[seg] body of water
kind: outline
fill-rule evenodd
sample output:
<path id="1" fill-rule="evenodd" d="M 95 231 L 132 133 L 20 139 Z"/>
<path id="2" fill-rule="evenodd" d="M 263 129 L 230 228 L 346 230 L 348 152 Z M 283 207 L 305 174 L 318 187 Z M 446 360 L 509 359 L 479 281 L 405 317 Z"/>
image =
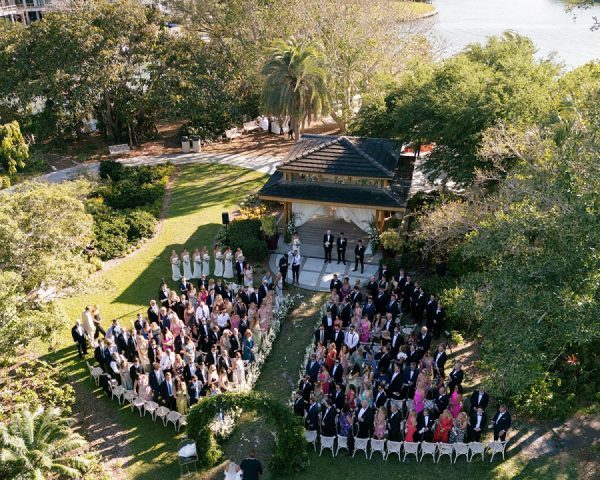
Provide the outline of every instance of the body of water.
<path id="1" fill-rule="evenodd" d="M 575 10 L 570 13 L 565 11 L 565 3 L 560 0 L 432 0 L 439 13 L 432 20 L 434 24 L 433 30 L 437 38 L 442 41 L 447 55 L 455 54 L 470 43 L 483 42 L 489 35 L 497 35 L 507 30 L 512 30 L 525 35 L 532 39 L 542 57 L 555 52 L 559 61 L 563 63 L 568 70 L 595 59 L 600 59 L 600 30 L 591 32 L 590 28 L 594 23 L 594 15 L 600 20 L 600 3 L 596 3 L 590 10 Z"/>

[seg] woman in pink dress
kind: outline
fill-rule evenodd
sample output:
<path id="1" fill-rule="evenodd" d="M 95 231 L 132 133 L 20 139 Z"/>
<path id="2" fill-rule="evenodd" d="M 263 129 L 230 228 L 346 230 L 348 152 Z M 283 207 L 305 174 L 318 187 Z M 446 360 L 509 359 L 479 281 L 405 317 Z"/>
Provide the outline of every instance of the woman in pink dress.
<path id="1" fill-rule="evenodd" d="M 425 402 L 425 395 L 424 391 L 421 387 L 416 389 L 413 401 L 413 407 L 416 412 L 419 413 L 424 410 Z"/>
<path id="2" fill-rule="evenodd" d="M 377 412 L 375 423 L 374 435 L 376 439 L 380 440 L 384 439 L 386 431 L 386 423 L 387 413 L 385 407 L 380 407 Z"/>
<path id="3" fill-rule="evenodd" d="M 340 298 L 344 298 L 351 294 L 352 288 L 350 284 L 349 279 L 348 277 L 345 277 L 343 281 L 342 286 L 340 290 Z"/>
<path id="4" fill-rule="evenodd" d="M 449 403 L 449 408 L 451 413 L 454 418 L 457 418 L 460 413 L 462 409 L 462 396 L 459 392 L 459 388 L 458 384 L 454 389 L 450 398 Z"/>
<path id="5" fill-rule="evenodd" d="M 185 326 L 182 320 L 178 318 L 175 318 L 171 323 L 170 330 L 174 337 L 175 337 L 179 336 L 182 331 L 183 331 Z"/>
<path id="6" fill-rule="evenodd" d="M 340 360 L 340 364 L 341 364 L 343 369 L 344 375 L 347 375 L 348 371 L 348 367 L 349 353 L 348 348 L 346 345 L 342 345 L 341 350 L 339 356 Z"/>
<path id="7" fill-rule="evenodd" d="M 330 377 L 329 372 L 327 366 L 323 365 L 320 372 L 318 376 L 318 380 L 321 384 L 323 393 L 325 395 L 329 395 L 329 381 Z"/>
<path id="8" fill-rule="evenodd" d="M 164 352 L 169 351 L 173 351 L 174 349 L 174 336 L 168 328 L 163 327 L 162 337 L 162 344 Z"/>
<path id="9" fill-rule="evenodd" d="M 370 336 L 370 323 L 368 320 L 368 318 L 364 317 L 360 322 L 360 330 L 359 328 L 360 334 L 360 342 L 364 343 L 369 342 Z"/>

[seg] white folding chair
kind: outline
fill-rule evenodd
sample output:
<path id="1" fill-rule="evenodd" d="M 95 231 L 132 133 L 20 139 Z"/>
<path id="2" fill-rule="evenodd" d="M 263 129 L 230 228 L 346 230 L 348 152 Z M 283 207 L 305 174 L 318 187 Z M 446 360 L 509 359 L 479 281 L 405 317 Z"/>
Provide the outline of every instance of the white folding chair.
<path id="1" fill-rule="evenodd" d="M 427 442 L 423 441 L 422 443 L 421 441 L 421 453 L 420 460 L 418 461 L 422 461 L 424 456 L 427 455 L 431 455 L 434 462 L 435 462 L 435 457 L 437 449 L 437 444 L 435 443 Z"/>
<path id="2" fill-rule="evenodd" d="M 320 442 L 321 446 L 319 455 L 321 456 L 323 450 L 326 449 L 330 449 L 332 454 L 332 458 L 334 455 L 334 444 L 335 436 L 328 437 L 326 436 L 321 436 L 320 438 Z"/>
<path id="3" fill-rule="evenodd" d="M 133 412 L 134 407 L 138 409 L 140 414 L 140 418 L 143 414 L 143 410 L 145 406 L 145 402 L 142 398 L 138 397 L 136 397 L 130 405 Z"/>
<path id="4" fill-rule="evenodd" d="M 163 406 L 159 406 L 155 413 L 155 416 L 161 419 L 162 419 L 164 425 L 166 426 L 166 417 L 170 411 L 169 409 Z"/>
<path id="5" fill-rule="evenodd" d="M 358 450 L 362 450 L 365 454 L 365 458 L 368 458 L 367 453 L 367 448 L 369 440 L 369 438 L 355 438 L 355 445 L 353 455 L 353 458 Z"/>
<path id="6" fill-rule="evenodd" d="M 414 455 L 418 462 L 418 451 L 419 443 L 417 442 L 405 442 L 407 441 L 403 442 L 404 454 L 403 461 L 405 461 L 408 454 L 409 455 Z"/>
<path id="7" fill-rule="evenodd" d="M 455 456 L 454 461 L 455 464 L 459 456 L 463 455 L 468 459 L 469 452 L 469 448 L 467 444 L 460 442 L 452 444 Z"/>
<path id="8" fill-rule="evenodd" d="M 170 411 L 167 415 L 165 421 L 165 426 L 168 426 L 168 423 L 173 423 L 175 429 L 177 432 L 177 426 L 181 416 L 178 412 L 174 411 Z"/>
<path id="9" fill-rule="evenodd" d="M 448 455 L 450 459 L 451 464 L 453 460 L 453 448 L 452 444 L 444 443 L 438 443 L 438 455 L 437 462 L 439 463 L 440 459 L 442 455 Z"/>
<path id="10" fill-rule="evenodd" d="M 182 426 L 187 426 L 187 415 L 181 415 L 179 421 L 177 429 L 178 433 Z"/>
<path id="11" fill-rule="evenodd" d="M 399 461 L 401 461 L 401 450 L 402 442 L 396 441 L 392 441 L 388 440 L 386 444 L 387 448 L 386 459 L 386 461 L 390 454 L 396 453 L 398 456 Z"/>
<path id="12" fill-rule="evenodd" d="M 370 441 L 371 450 L 370 454 L 369 459 L 371 459 L 374 452 L 379 452 L 381 453 L 384 461 L 386 457 L 385 448 L 386 439 L 380 440 L 371 438 Z"/>
<path id="13" fill-rule="evenodd" d="M 86 364 L 88 368 L 90 375 L 90 376 L 95 382 L 98 387 L 99 385 L 99 378 L 103 371 L 101 368 L 97 367 L 92 367 L 88 361 L 86 361 Z"/>
<path id="14" fill-rule="evenodd" d="M 111 400 L 115 400 L 114 399 L 116 396 L 119 402 L 119 405 L 121 405 L 121 400 L 125 392 L 125 389 L 121 386 L 119 386 L 116 380 L 111 380 L 109 383 L 109 387 L 111 394 Z"/>
<path id="15" fill-rule="evenodd" d="M 506 445 L 508 441 L 495 441 L 488 443 L 488 445 L 487 446 L 491 452 L 490 464 L 492 462 L 495 455 L 497 453 L 502 455 L 503 461 L 505 458 L 505 451 Z"/>
<path id="16" fill-rule="evenodd" d="M 316 453 L 316 448 L 317 432 L 315 431 L 309 431 L 305 430 L 304 434 L 305 436 L 305 440 L 313 445 L 315 451 Z"/>
<path id="17" fill-rule="evenodd" d="M 136 397 L 137 396 L 135 392 L 132 390 L 128 390 L 124 393 L 123 400 L 124 398 L 124 402 L 128 402 L 131 406 L 131 404 Z"/>
<path id="18" fill-rule="evenodd" d="M 470 442 L 468 444 L 470 456 L 469 461 L 473 461 L 472 460 L 475 455 L 481 454 L 482 460 L 484 462 L 485 447 L 483 443 L 479 442 Z"/>
<path id="19" fill-rule="evenodd" d="M 348 437 L 344 436 L 339 436 L 338 434 L 337 439 L 337 446 L 335 454 L 337 456 L 339 452 L 339 450 L 343 448 L 347 450 L 348 452 Z"/>
<path id="20" fill-rule="evenodd" d="M 148 411 L 151 415 L 151 419 L 155 420 L 155 413 L 159 406 L 156 402 L 150 401 L 145 401 L 144 404 L 144 416 Z"/>

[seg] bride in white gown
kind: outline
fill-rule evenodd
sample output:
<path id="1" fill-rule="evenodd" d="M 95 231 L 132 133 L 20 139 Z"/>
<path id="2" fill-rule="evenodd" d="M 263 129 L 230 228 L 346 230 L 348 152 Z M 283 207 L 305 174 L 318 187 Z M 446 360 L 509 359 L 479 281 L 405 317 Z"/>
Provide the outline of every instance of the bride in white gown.
<path id="1" fill-rule="evenodd" d="M 180 280 L 182 276 L 181 274 L 180 267 L 180 262 L 179 257 L 175 250 L 173 250 L 170 259 L 170 261 L 172 265 L 172 278 L 174 282 L 176 282 Z"/>
<path id="2" fill-rule="evenodd" d="M 240 480 L 242 479 L 240 467 L 232 461 L 230 461 L 228 465 L 224 471 L 225 479 L 226 480 Z"/>
<path id="3" fill-rule="evenodd" d="M 233 254 L 230 247 L 227 247 L 225 252 L 224 259 L 225 257 L 224 264 L 224 270 L 223 277 L 226 278 L 233 278 L 234 274 L 233 273 Z"/>
<path id="4" fill-rule="evenodd" d="M 202 260 L 201 255 L 197 247 L 195 249 L 192 255 L 193 263 L 193 274 L 191 278 L 195 279 L 199 279 L 201 277 L 202 273 Z"/>
<path id="5" fill-rule="evenodd" d="M 186 279 L 190 279 L 193 277 L 192 268 L 192 259 L 191 259 L 189 251 L 186 250 L 188 249 L 184 249 L 181 255 L 181 259 L 183 263 L 183 275 Z"/>

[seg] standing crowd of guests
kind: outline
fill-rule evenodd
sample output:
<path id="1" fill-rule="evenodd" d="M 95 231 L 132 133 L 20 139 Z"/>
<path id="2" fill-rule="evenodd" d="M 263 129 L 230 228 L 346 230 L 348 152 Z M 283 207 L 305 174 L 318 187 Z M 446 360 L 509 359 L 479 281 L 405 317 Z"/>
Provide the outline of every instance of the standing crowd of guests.
<path id="1" fill-rule="evenodd" d="M 115 380 L 127 390 L 133 390 L 141 399 L 158 402 L 185 416 L 190 405 L 197 403 L 200 397 L 232 390 L 246 389 L 246 367 L 251 363 L 264 335 L 268 333 L 279 293 L 272 275 L 267 272 L 256 290 L 248 283 L 241 285 L 227 285 L 221 278 L 207 280 L 203 274 L 194 285 L 183 276 L 172 291 L 163 280 L 156 299 L 151 299 L 145 316 L 139 313 L 130 325 L 123 325 L 116 318 L 105 331 L 101 326 L 102 320 L 99 306 L 86 306 L 81 316 L 72 329 L 72 336 L 81 358 L 87 355 L 89 345 L 93 350 L 94 358 L 105 373 L 102 377 L 107 389 L 109 380 Z"/>
<path id="2" fill-rule="evenodd" d="M 342 436 L 412 442 L 425 441 L 446 443 L 480 441 L 487 428 L 493 430 L 494 439 L 504 441 L 511 424 L 511 417 L 505 405 L 501 405 L 489 423 L 486 412 L 489 402 L 489 396 L 482 385 L 465 399 L 463 385 L 465 374 L 461 362 L 455 362 L 450 371 L 446 371 L 447 356 L 445 344 L 439 340 L 444 330 L 444 311 L 434 295 L 427 295 L 417 282 L 403 271 L 392 277 L 384 264 L 377 279 L 373 276 L 364 288 L 358 284 L 351 288 L 347 278 L 343 282 L 334 277 L 331 283 L 331 292 L 322 321 L 314 335 L 314 351 L 308 361 L 293 402 L 294 413 L 304 418 L 307 430 L 318 431 L 324 436 Z M 403 328 L 408 318 L 415 327 Z"/>

